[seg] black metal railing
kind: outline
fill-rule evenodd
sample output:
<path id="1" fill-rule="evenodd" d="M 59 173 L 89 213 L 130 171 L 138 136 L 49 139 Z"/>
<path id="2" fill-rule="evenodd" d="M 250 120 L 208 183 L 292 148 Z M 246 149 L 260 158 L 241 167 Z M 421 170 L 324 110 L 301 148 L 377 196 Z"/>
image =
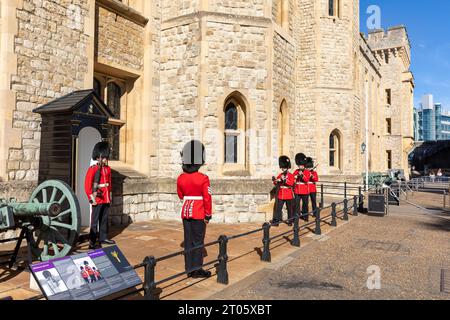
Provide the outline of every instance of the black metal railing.
<path id="1" fill-rule="evenodd" d="M 156 269 L 159 263 L 176 257 L 181 256 L 212 246 L 218 245 L 218 254 L 217 258 L 202 265 L 201 268 L 215 266 L 216 270 L 217 282 L 221 284 L 227 285 L 229 281 L 227 265 L 229 260 L 228 253 L 228 247 L 230 242 L 234 240 L 262 232 L 262 251 L 260 256 L 260 260 L 266 262 L 271 262 L 271 253 L 270 244 L 275 240 L 284 236 L 292 235 L 291 245 L 295 247 L 301 247 L 301 242 L 300 231 L 314 228 L 313 232 L 317 235 L 322 235 L 322 224 L 327 224 L 333 227 L 337 227 L 339 218 L 344 221 L 349 221 L 349 215 L 357 216 L 359 212 L 363 212 L 365 196 L 363 193 L 363 187 L 355 183 L 339 182 L 321 182 L 320 186 L 320 202 L 318 207 L 315 211 L 304 214 L 295 214 L 292 218 L 275 223 L 266 222 L 260 228 L 243 233 L 231 236 L 222 235 L 215 241 L 186 250 L 182 250 L 157 258 L 153 256 L 146 256 L 142 263 L 135 265 L 134 269 L 144 268 L 144 278 L 141 287 L 114 298 L 115 299 L 120 299 L 143 292 L 145 300 L 159 300 L 162 292 L 161 285 L 177 278 L 187 275 L 195 270 L 188 270 L 180 272 L 160 280 L 156 282 Z M 282 223 L 293 225 L 290 230 L 271 236 L 271 228 Z M 341 196 L 345 199 L 339 202 L 332 202 L 329 206 L 324 206 L 324 201 L 325 195 Z M 308 220 L 311 216 L 313 220 L 300 226 L 300 219 Z M 42 295 L 27 300 L 38 300 L 44 298 Z M 324 216 L 321 215 L 329 209 L 330 213 Z M 325 189 L 330 189 L 334 192 L 325 191 Z"/>
<path id="2" fill-rule="evenodd" d="M 134 267 L 137 268 L 145 267 L 144 276 L 144 280 L 141 288 L 134 292 L 128 293 L 120 298 L 139 292 L 144 291 L 144 298 L 148 300 L 159 300 L 162 290 L 157 286 L 188 274 L 195 270 L 189 270 L 175 274 L 171 276 L 158 281 L 155 280 L 156 269 L 159 262 L 163 261 L 201 249 L 215 245 L 219 245 L 219 252 L 217 258 L 202 265 L 201 269 L 212 265 L 216 266 L 217 283 L 228 285 L 228 273 L 227 269 L 228 259 L 228 246 L 231 241 L 257 233 L 262 232 L 262 251 L 260 257 L 260 261 L 271 262 L 271 253 L 270 244 L 275 240 L 284 236 L 292 235 L 291 245 L 297 247 L 301 246 L 300 232 L 314 226 L 314 232 L 317 236 L 322 234 L 322 224 L 326 223 L 333 227 L 337 227 L 337 220 L 341 219 L 345 221 L 349 221 L 349 215 L 357 216 L 359 211 L 364 205 L 365 196 L 362 192 L 362 187 L 354 188 L 354 190 L 358 190 L 358 195 L 353 195 L 351 201 L 347 198 L 340 202 L 334 202 L 327 207 L 323 207 L 323 200 L 320 205 L 315 211 L 305 214 L 296 214 L 292 218 L 275 223 L 266 222 L 260 228 L 244 233 L 232 236 L 221 235 L 218 240 L 210 243 L 187 250 L 177 252 L 158 258 L 151 256 L 146 257 L 142 263 Z M 292 229 L 275 235 L 271 235 L 271 228 L 281 223 L 292 224 Z M 312 217 L 315 219 L 301 226 L 299 224 L 300 219 Z M 321 214 L 329 209 L 331 213 L 322 217 Z M 344 194 L 347 195 L 347 190 L 352 190 L 345 184 Z M 327 193 L 323 192 L 324 187 L 323 185 L 321 193 L 322 198 Z M 327 221 L 331 218 L 331 222 Z"/>

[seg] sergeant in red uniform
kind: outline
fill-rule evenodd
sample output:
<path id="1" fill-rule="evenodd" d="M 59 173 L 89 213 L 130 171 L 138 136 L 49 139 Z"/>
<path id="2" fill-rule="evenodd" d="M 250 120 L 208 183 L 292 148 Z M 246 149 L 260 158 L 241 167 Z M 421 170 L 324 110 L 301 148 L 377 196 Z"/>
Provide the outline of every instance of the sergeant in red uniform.
<path id="1" fill-rule="evenodd" d="M 87 272 L 88 271 L 85 271 L 83 266 L 80 266 L 80 272 L 82 276 L 86 283 L 89 283 L 89 276 Z"/>
<path id="2" fill-rule="evenodd" d="M 197 171 L 205 164 L 205 147 L 200 141 L 192 140 L 185 145 L 181 154 L 183 163 L 182 166 L 184 173 L 179 176 L 177 182 L 177 192 L 179 197 L 183 202 L 181 210 L 181 218 L 183 219 L 184 235 L 184 246 L 185 250 L 189 250 L 195 247 L 203 245 L 206 231 L 206 226 L 212 217 L 212 202 L 210 181 L 208 176 Z M 185 269 L 189 276 L 195 278 L 206 278 L 211 276 L 211 272 L 200 268 L 203 264 L 203 249 L 198 249 L 185 254 Z"/>
<path id="3" fill-rule="evenodd" d="M 82 262 L 84 263 L 84 268 L 85 270 L 88 274 L 90 278 L 90 282 L 92 283 L 97 281 L 97 280 L 95 276 L 95 274 L 92 268 L 90 267 L 88 262 L 86 261 Z"/>
<path id="4" fill-rule="evenodd" d="M 296 214 L 300 214 L 300 201 L 302 205 L 301 208 L 301 218 L 306 221 L 309 221 L 308 210 L 308 198 L 309 196 L 308 183 L 310 180 L 310 173 L 305 167 L 307 162 L 306 157 L 303 153 L 296 154 L 296 163 L 299 169 L 294 172 L 295 186 L 294 190 L 295 196 L 295 210 Z"/>
<path id="5" fill-rule="evenodd" d="M 276 208 L 273 219 L 271 222 L 274 226 L 279 226 L 279 222 L 282 221 L 282 209 L 286 203 L 288 213 L 289 225 L 292 225 L 293 211 L 293 201 L 294 197 L 292 189 L 294 185 L 294 176 L 289 171 L 292 167 L 290 159 L 286 156 L 281 156 L 279 159 L 279 165 L 282 172 L 277 178 L 273 177 L 272 179 L 274 184 L 277 188 L 276 203 Z"/>
<path id="6" fill-rule="evenodd" d="M 115 241 L 107 239 L 108 231 L 108 217 L 110 205 L 112 202 L 112 192 L 111 169 L 108 165 L 108 161 L 110 153 L 110 149 L 107 142 L 99 142 L 94 148 L 92 157 L 97 163 L 88 169 L 85 180 L 85 192 L 92 206 L 91 213 L 90 222 L 89 249 L 95 249 L 96 247 L 97 239 L 102 244 L 115 244 Z"/>
<path id="7" fill-rule="evenodd" d="M 314 166 L 314 162 L 312 158 L 308 156 L 307 161 L 306 169 L 310 172 L 310 180 L 308 183 L 309 196 L 310 196 L 313 212 L 315 212 L 317 208 L 317 188 L 316 184 L 319 180 L 318 173 L 315 171 Z"/>

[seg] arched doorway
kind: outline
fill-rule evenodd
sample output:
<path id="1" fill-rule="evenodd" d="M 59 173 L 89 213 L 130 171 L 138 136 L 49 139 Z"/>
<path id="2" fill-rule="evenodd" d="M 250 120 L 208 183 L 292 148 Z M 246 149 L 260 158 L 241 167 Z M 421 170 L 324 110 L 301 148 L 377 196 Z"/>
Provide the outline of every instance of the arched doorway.
<path id="1" fill-rule="evenodd" d="M 91 164 L 92 152 L 96 143 L 103 141 L 100 132 L 96 129 L 92 127 L 85 127 L 80 132 L 78 137 L 77 148 L 78 152 L 77 153 L 76 166 L 77 170 L 76 177 L 76 194 L 80 203 L 81 217 L 81 221 L 82 227 L 90 227 L 90 205 L 84 190 L 84 182 L 86 173 Z"/>

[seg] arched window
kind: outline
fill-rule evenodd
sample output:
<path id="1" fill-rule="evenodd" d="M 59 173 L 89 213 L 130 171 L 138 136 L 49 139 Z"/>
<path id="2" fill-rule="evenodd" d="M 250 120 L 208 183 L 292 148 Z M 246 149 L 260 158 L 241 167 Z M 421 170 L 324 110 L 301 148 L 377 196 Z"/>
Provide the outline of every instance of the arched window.
<path id="1" fill-rule="evenodd" d="M 243 97 L 237 92 L 229 96 L 225 101 L 223 112 L 224 143 L 224 163 L 226 166 L 225 170 L 234 171 L 238 171 L 247 170 L 246 163 L 247 165 L 247 136 L 246 138 L 247 127 L 246 106 Z"/>
<path id="2" fill-rule="evenodd" d="M 94 91 L 101 99 L 103 95 L 102 94 L 102 88 L 100 80 L 99 81 L 96 77 L 95 79 L 94 77 L 93 86 Z"/>
<path id="3" fill-rule="evenodd" d="M 121 98 L 123 94 L 122 90 L 120 86 L 114 82 L 109 82 L 107 85 L 107 104 L 109 108 L 110 108 L 116 119 L 121 119 Z M 111 155 L 111 160 L 119 160 L 120 142 L 120 127 L 117 126 L 113 126 L 111 132 L 109 141 L 111 145 L 112 150 Z"/>
<path id="4" fill-rule="evenodd" d="M 280 106 L 279 113 L 278 121 L 279 135 L 278 144 L 279 142 L 279 150 L 280 156 L 289 154 L 289 113 L 288 106 L 285 100 L 284 99 Z"/>
<path id="5" fill-rule="evenodd" d="M 230 102 L 225 109 L 225 163 L 237 163 L 238 161 L 237 155 L 238 151 L 238 136 L 239 134 L 238 129 L 238 112 L 237 108 L 234 103 Z"/>
<path id="6" fill-rule="evenodd" d="M 341 140 L 339 132 L 335 130 L 330 134 L 329 141 L 329 166 L 337 169 L 341 169 Z"/>

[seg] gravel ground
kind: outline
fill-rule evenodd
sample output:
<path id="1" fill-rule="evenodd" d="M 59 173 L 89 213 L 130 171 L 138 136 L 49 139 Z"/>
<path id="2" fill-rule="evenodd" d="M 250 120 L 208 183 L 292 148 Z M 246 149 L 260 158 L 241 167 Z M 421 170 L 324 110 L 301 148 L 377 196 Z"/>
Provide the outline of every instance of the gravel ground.
<path id="1" fill-rule="evenodd" d="M 214 298 L 219 299 L 246 299 L 250 300 L 271 299 L 283 300 L 322 299 L 450 299 L 450 215 L 442 212 L 427 214 L 412 206 L 406 204 L 399 207 L 391 207 L 390 215 L 386 217 L 368 216 L 361 216 L 344 226 L 303 248 L 294 254 L 290 262 L 276 270 L 265 269 L 255 281 L 243 281 Z M 368 288 L 369 270 L 380 270 L 379 289 L 368 290 Z M 441 269 L 447 269 L 447 287 L 441 288 Z M 442 288 L 449 293 L 441 292 Z M 376 280 L 369 283 L 376 284 Z"/>

